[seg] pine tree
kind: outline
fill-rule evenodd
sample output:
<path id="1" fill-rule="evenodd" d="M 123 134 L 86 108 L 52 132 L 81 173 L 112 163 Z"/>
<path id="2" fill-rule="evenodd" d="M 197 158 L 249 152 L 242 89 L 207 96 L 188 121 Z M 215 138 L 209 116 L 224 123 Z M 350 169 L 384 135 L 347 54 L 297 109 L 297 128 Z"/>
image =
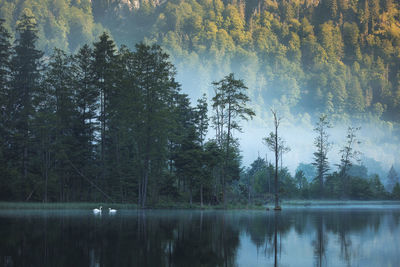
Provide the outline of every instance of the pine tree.
<path id="1" fill-rule="evenodd" d="M 106 152 L 107 148 L 106 145 L 108 125 L 107 125 L 110 118 L 110 114 L 111 110 L 109 110 L 114 92 L 116 91 L 115 85 L 116 65 L 115 67 L 116 59 L 116 50 L 114 42 L 107 33 L 103 33 L 100 37 L 99 41 L 94 43 L 93 58 L 92 66 L 93 70 L 94 78 L 93 82 L 97 88 L 100 98 L 99 123 L 100 121 L 100 151 L 101 173 L 101 177 L 105 179 L 106 163 Z"/>
<path id="2" fill-rule="evenodd" d="M 203 94 L 202 98 L 198 99 L 197 101 L 198 103 L 196 109 L 196 118 L 197 130 L 199 134 L 200 140 L 201 145 L 203 145 L 208 129 L 208 117 L 207 112 L 208 114 L 208 109 L 207 98 L 205 94 Z"/>
<path id="3" fill-rule="evenodd" d="M 337 0 L 329 0 L 328 2 L 328 6 L 330 13 L 332 19 L 336 19 L 337 17 L 338 9 L 338 5 Z"/>
<path id="4" fill-rule="evenodd" d="M 95 145 L 97 140 L 96 137 L 96 133 L 98 125 L 98 120 L 97 113 L 99 105 L 98 104 L 99 91 L 96 86 L 94 69 L 92 64 L 93 60 L 93 51 L 88 45 L 84 45 L 71 59 L 72 85 L 74 89 L 73 96 L 74 111 L 76 118 L 74 122 L 75 135 L 77 148 L 74 152 L 74 166 L 82 173 L 92 178 L 96 173 L 94 166 L 96 165 L 96 156 Z M 80 174 L 76 179 L 77 182 L 82 185 L 88 185 L 88 182 L 81 179 L 83 178 Z M 77 185 L 78 194 L 82 196 L 85 192 Z"/>
<path id="5" fill-rule="evenodd" d="M 400 184 L 398 181 L 393 188 L 392 194 L 392 198 L 398 200 L 400 200 Z"/>
<path id="6" fill-rule="evenodd" d="M 162 168 L 166 161 L 166 146 L 169 134 L 171 130 L 171 107 L 174 98 L 179 90 L 179 85 L 175 80 L 175 71 L 173 66 L 168 60 L 168 55 L 164 53 L 160 47 L 156 45 L 149 46 L 142 43 L 136 45 L 136 52 L 134 53 L 132 74 L 134 78 L 134 84 L 141 100 L 138 107 L 138 116 L 137 138 L 140 160 L 141 178 L 139 179 L 138 194 L 138 198 L 139 206 L 146 207 L 149 185 L 150 181 L 154 185 L 152 189 L 156 188 L 154 179 L 161 176 Z"/>
<path id="7" fill-rule="evenodd" d="M 399 176 L 393 166 L 394 165 L 392 165 L 388 173 L 387 178 L 388 191 L 391 192 L 393 191 L 395 185 L 400 182 L 399 177 Z"/>
<path id="8" fill-rule="evenodd" d="M 359 151 L 355 149 L 355 146 L 361 142 L 357 138 L 357 132 L 362 128 L 358 127 L 348 127 L 347 132 L 346 139 L 346 143 L 344 147 L 340 150 L 341 156 L 340 164 L 338 165 L 339 169 L 339 175 L 341 179 L 342 185 L 342 197 L 348 197 L 349 183 L 350 178 L 348 172 L 350 168 L 353 164 L 353 160 L 358 160 L 360 153 Z"/>
<path id="9" fill-rule="evenodd" d="M 8 93 L 8 89 L 10 76 L 10 66 L 11 50 L 11 46 L 10 41 L 11 35 L 4 26 L 4 20 L 0 18 L 0 102 L 0 107 L 3 115 L 6 106 Z"/>
<path id="10" fill-rule="evenodd" d="M 0 18 L 0 189 L 0 195 L 2 199 L 7 198 L 11 196 L 10 182 L 11 176 L 7 167 L 9 159 L 6 155 L 9 154 L 8 147 L 10 143 L 10 123 L 8 110 L 10 103 L 10 69 L 11 47 L 10 40 L 11 36 L 4 26 L 4 20 Z"/>
<path id="11" fill-rule="evenodd" d="M 328 140 L 329 136 L 326 130 L 332 127 L 326 115 L 321 115 L 317 124 L 313 131 L 317 133 L 317 135 L 314 141 L 314 146 L 315 144 L 317 150 L 314 154 L 314 161 L 312 164 L 316 166 L 317 172 L 317 176 L 314 178 L 318 181 L 319 187 L 319 191 L 321 197 L 324 191 L 324 180 L 326 173 L 330 170 L 328 161 L 327 154 L 330 148 L 331 144 Z"/>
<path id="12" fill-rule="evenodd" d="M 205 94 L 204 93 L 202 98 L 198 99 L 198 103 L 196 109 L 196 122 L 197 130 L 199 135 L 199 139 L 202 150 L 204 152 L 204 142 L 208 129 L 208 109 L 207 98 Z M 201 206 L 203 206 L 203 189 L 208 177 L 207 176 L 208 174 L 205 157 L 205 156 L 203 152 L 203 156 L 200 162 L 202 171 L 200 178 L 200 198 Z"/>
<path id="13" fill-rule="evenodd" d="M 187 133 L 183 140 L 176 159 L 176 163 L 178 174 L 184 177 L 184 180 L 189 191 L 189 198 L 190 204 L 192 204 L 193 195 L 193 191 L 199 184 L 201 178 L 202 172 L 202 148 L 199 142 L 199 138 L 197 134 L 194 125 L 186 129 Z"/>
<path id="14" fill-rule="evenodd" d="M 55 122 L 53 126 L 54 128 L 54 171 L 58 178 L 59 194 L 59 201 L 65 201 L 74 197 L 73 195 L 78 193 L 79 186 L 75 185 L 78 175 L 71 165 L 81 163 L 76 156 L 79 147 L 77 142 L 76 125 L 78 116 L 76 110 L 77 110 L 74 99 L 74 92 L 72 71 L 71 64 L 71 58 L 65 54 L 63 50 L 55 49 L 50 58 L 45 78 L 45 82 L 49 94 L 54 100 L 54 118 Z"/>
<path id="15" fill-rule="evenodd" d="M 217 129 L 217 139 L 219 139 L 220 145 L 223 143 L 225 151 L 224 165 L 222 173 L 222 189 L 224 206 L 226 203 L 226 188 L 227 174 L 228 170 L 227 167 L 229 164 L 228 160 L 230 155 L 232 154 L 230 150 L 232 138 L 232 131 L 235 130 L 241 131 L 240 120 L 246 120 L 251 119 L 255 114 L 253 110 L 247 107 L 247 103 L 251 100 L 245 93 L 248 88 L 247 88 L 242 80 L 235 80 L 233 72 L 218 82 L 213 82 L 216 94 L 213 98 L 213 107 L 216 112 L 214 119 L 215 127 Z"/>
<path id="16" fill-rule="evenodd" d="M 12 150 L 16 153 L 15 157 L 19 159 L 20 172 L 22 176 L 25 185 L 29 184 L 28 179 L 30 164 L 30 155 L 33 151 L 30 151 L 31 141 L 31 124 L 34 111 L 33 100 L 38 91 L 40 75 L 42 52 L 36 49 L 36 43 L 38 39 L 35 19 L 31 16 L 24 14 L 17 23 L 17 38 L 15 44 L 15 54 L 12 58 L 11 70 L 12 68 L 11 86 L 12 94 L 11 99 L 12 103 L 9 113 L 13 122 L 13 146 Z M 36 188 L 30 187 L 22 190 L 23 199 L 30 199 Z"/>
<path id="17" fill-rule="evenodd" d="M 169 138 L 171 151 L 170 152 L 173 156 L 172 160 L 175 164 L 174 165 L 178 181 L 178 190 L 188 191 L 189 188 L 190 198 L 192 198 L 193 185 L 195 181 L 193 174 L 187 169 L 187 165 L 191 165 L 191 168 L 195 167 L 196 178 L 199 178 L 198 170 L 198 166 L 194 167 L 195 166 L 187 159 L 192 156 L 190 151 L 189 151 L 200 145 L 199 134 L 196 130 L 196 119 L 197 121 L 195 110 L 190 105 L 190 100 L 186 94 L 176 94 L 174 97 L 174 106 L 172 114 L 174 119 L 173 121 L 174 125 L 173 130 L 170 134 Z M 197 157 L 196 164 L 200 164 L 200 158 Z"/>
<path id="18" fill-rule="evenodd" d="M 92 50 L 88 45 L 84 45 L 73 58 L 72 64 L 73 78 L 73 84 L 75 89 L 74 100 L 79 116 L 78 120 L 80 125 L 79 127 L 81 132 L 78 137 L 82 151 L 82 157 L 87 159 L 89 158 L 93 158 L 94 149 L 93 145 L 95 141 L 96 119 L 96 112 L 98 109 L 98 103 L 97 101 L 99 94 L 93 83 L 94 77 L 93 69 L 91 66 L 92 60 Z"/>
<path id="19" fill-rule="evenodd" d="M 376 199 L 383 199 L 387 197 L 387 193 L 385 189 L 383 184 L 382 184 L 378 175 L 374 175 L 371 179 L 370 181 L 371 189 L 372 194 L 373 192 L 373 197 Z"/>

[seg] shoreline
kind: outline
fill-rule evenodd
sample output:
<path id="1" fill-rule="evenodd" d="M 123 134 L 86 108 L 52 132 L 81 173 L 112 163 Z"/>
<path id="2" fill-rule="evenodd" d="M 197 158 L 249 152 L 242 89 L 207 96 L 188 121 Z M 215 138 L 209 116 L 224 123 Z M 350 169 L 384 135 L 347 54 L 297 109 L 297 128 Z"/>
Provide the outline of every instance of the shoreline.
<path id="1" fill-rule="evenodd" d="M 88 209 L 92 209 L 101 206 L 104 208 L 112 207 L 118 209 L 128 209 L 141 210 L 137 204 L 119 203 L 91 202 L 51 202 L 47 203 L 37 202 L 0 202 L 0 210 L 56 210 L 73 209 L 77 210 Z M 366 206 L 370 205 L 379 206 L 396 205 L 400 206 L 400 201 L 396 200 L 283 200 L 280 205 L 284 208 L 288 208 L 293 207 L 297 208 L 302 207 L 311 207 L 354 206 Z M 202 208 L 199 204 L 175 203 L 161 203 L 163 204 L 151 205 L 142 210 L 170 210 L 174 209 L 189 210 L 264 210 L 266 209 L 273 210 L 273 204 L 261 205 L 228 204 L 225 208 L 223 205 L 203 205 Z"/>

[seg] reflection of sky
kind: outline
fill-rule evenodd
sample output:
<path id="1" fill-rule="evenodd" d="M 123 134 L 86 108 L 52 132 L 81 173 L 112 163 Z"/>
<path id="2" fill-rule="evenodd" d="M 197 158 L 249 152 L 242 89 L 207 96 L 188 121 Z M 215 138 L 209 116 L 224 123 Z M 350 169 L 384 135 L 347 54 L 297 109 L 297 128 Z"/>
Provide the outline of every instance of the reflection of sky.
<path id="1" fill-rule="evenodd" d="M 369 226 L 363 228 L 359 231 L 349 231 L 345 234 L 347 249 L 343 246 L 343 240 L 340 240 L 339 235 L 325 229 L 324 234 L 324 238 L 326 242 L 325 249 L 325 255 L 322 260 L 322 266 L 400 266 L 400 226 L 393 221 L 393 217 L 389 216 L 385 216 L 377 227 Z M 278 266 L 316 266 L 317 259 L 315 257 L 313 245 L 317 237 L 315 228 L 307 228 L 303 234 L 297 233 L 292 225 L 291 229 L 280 238 L 278 233 Z M 241 231 L 236 261 L 238 266 L 273 266 L 274 262 L 274 251 L 273 242 L 267 244 L 269 251 L 264 244 L 257 248 L 256 244 L 251 241 L 250 235 Z M 279 242 L 281 242 L 281 252 L 279 249 Z"/>
<path id="2" fill-rule="evenodd" d="M 392 205 L 369 205 L 362 208 L 358 205 L 338 206 L 285 208 L 279 213 L 262 211 L 232 210 L 227 211 L 155 210 L 138 211 L 134 210 L 120 210 L 116 216 L 94 216 L 91 210 L 0 210 L 0 266 L 3 250 L 10 254 L 4 255 L 19 259 L 21 254 L 25 255 L 29 266 L 45 266 L 42 262 L 48 262 L 50 266 L 56 266 L 53 262 L 58 262 L 61 255 L 76 256 L 76 266 L 169 266 L 170 262 L 174 266 L 221 266 L 225 259 L 228 266 L 274 266 L 274 237 L 275 219 L 277 219 L 278 239 L 278 266 L 318 266 L 318 255 L 322 250 L 321 266 L 400 266 L 400 206 L 396 207 Z M 104 264 L 125 258 L 126 265 L 120 264 L 109 265 Z M 41 244 L 45 244 L 50 253 L 43 257 Z M 57 266 L 73 266 L 66 261 L 60 262 Z M 14 266 L 24 266 L 22 263 Z"/>
<path id="3" fill-rule="evenodd" d="M 307 235 L 298 235 L 292 226 L 290 231 L 281 237 L 282 247 L 281 253 L 279 253 L 279 233 L 278 236 L 278 260 L 279 266 L 313 266 L 314 261 L 313 254 L 313 248 L 311 244 L 313 236 Z M 251 240 L 249 235 L 242 233 L 240 236 L 240 244 L 237 255 L 237 266 L 269 266 L 274 264 L 274 253 L 273 242 L 271 249 L 271 254 L 265 253 L 265 246 L 262 246 L 257 249 L 256 245 Z"/>

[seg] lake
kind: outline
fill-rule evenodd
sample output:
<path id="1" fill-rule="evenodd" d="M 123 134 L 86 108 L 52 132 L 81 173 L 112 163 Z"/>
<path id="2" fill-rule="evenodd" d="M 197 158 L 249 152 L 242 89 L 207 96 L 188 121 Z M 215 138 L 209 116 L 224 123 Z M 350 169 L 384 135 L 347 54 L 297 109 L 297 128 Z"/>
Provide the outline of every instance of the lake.
<path id="1" fill-rule="evenodd" d="M 212 211 L 156 210 L 139 211 L 121 210 L 111 217 L 107 212 L 100 216 L 93 215 L 91 210 L 0 210 L 0 266 L 186 266 L 364 266 L 400 266 L 400 208 L 395 206 L 337 207 L 319 207 L 285 208 L 282 212 L 266 211 Z"/>

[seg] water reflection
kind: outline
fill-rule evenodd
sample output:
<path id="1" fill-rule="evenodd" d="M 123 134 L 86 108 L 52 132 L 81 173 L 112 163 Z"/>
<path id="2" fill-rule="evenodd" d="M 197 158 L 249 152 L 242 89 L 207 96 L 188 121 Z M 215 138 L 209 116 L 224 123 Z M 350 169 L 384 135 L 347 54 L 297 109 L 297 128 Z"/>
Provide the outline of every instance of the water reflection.
<path id="1" fill-rule="evenodd" d="M 22 212 L 0 211 L 0 266 L 338 266 L 396 266 L 400 260 L 400 224 L 400 209 L 338 210 L 327 211 L 303 209 L 294 209 L 281 212 L 249 211 L 122 211 L 113 216 L 93 216 L 90 211 L 70 211 Z"/>

